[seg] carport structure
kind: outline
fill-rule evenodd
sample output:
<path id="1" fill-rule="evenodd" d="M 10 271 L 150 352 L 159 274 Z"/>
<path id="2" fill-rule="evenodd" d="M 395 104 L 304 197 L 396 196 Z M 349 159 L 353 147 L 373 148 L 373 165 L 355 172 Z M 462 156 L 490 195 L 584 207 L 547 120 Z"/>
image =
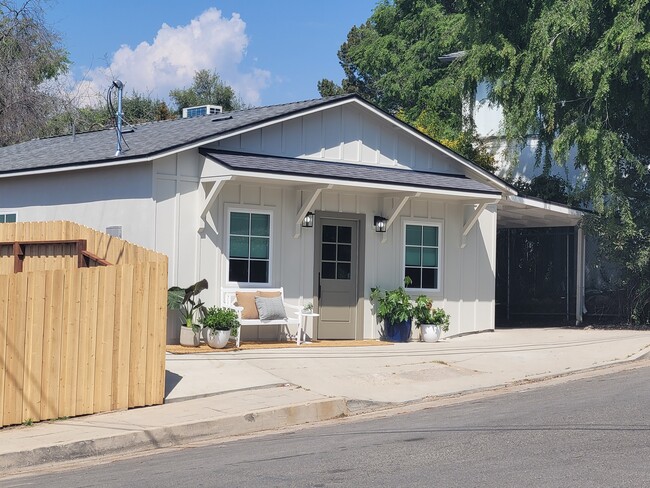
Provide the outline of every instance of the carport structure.
<path id="1" fill-rule="evenodd" d="M 585 212 L 567 206 L 530 197 L 507 196 L 498 205 L 497 224 L 496 323 L 500 325 L 523 321 L 535 323 L 541 319 L 550 319 L 567 323 L 574 318 L 577 325 L 582 322 L 585 299 L 585 234 L 580 224 Z"/>

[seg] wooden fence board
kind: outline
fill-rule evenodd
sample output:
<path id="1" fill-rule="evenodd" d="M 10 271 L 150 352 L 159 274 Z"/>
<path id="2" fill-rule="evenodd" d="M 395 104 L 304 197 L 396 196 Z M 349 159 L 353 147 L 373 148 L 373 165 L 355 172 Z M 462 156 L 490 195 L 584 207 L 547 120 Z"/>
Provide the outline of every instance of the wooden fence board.
<path id="1" fill-rule="evenodd" d="M 112 266 L 97 270 L 100 277 L 98 308 L 98 320 L 96 350 L 96 360 L 94 398 L 94 412 L 100 412 L 110 411 L 112 402 L 112 377 L 113 329 L 115 321 L 115 302 L 116 268 Z"/>
<path id="2" fill-rule="evenodd" d="M 10 276 L 9 289 L 9 309 L 7 333 L 7 350 L 6 354 L 9 370 L 6 378 L 4 404 L 4 421 L 6 425 L 21 423 L 23 411 L 22 406 L 22 394 L 25 363 L 25 333 L 27 290 L 27 275 L 14 274 Z"/>
<path id="3" fill-rule="evenodd" d="M 147 321 L 143 324 L 146 333 L 145 346 L 145 378 L 151 379 L 151 381 L 146 381 L 144 386 L 145 394 L 144 405 L 150 405 L 154 402 L 156 386 L 155 382 L 156 352 L 157 343 L 155 330 L 157 326 L 156 321 L 156 310 L 158 293 L 157 272 L 157 263 L 150 263 L 148 268 L 149 282 L 146 301 L 147 307 Z"/>
<path id="4" fill-rule="evenodd" d="M 144 376 L 146 373 L 146 334 L 147 312 L 148 310 L 146 302 L 149 285 L 148 263 L 139 263 L 134 266 L 133 315 L 135 320 L 131 336 L 130 358 L 129 397 L 129 407 L 143 406 L 145 403 Z"/>
<path id="5" fill-rule="evenodd" d="M 78 341 L 79 335 L 81 286 L 79 273 L 67 272 L 64 287 L 64 312 L 63 310 L 60 367 L 60 388 L 58 411 L 60 416 L 74 416 L 76 412 L 76 377 L 78 369 L 78 352 L 79 348 Z"/>
<path id="6" fill-rule="evenodd" d="M 0 275 L 0 426 L 5 425 L 4 420 L 4 404 L 6 377 L 9 371 L 8 366 L 7 349 L 8 335 L 7 337 L 9 304 L 9 286 L 10 278 L 7 274 L 6 276 Z"/>
<path id="7" fill-rule="evenodd" d="M 43 272 L 28 274 L 28 291 L 26 321 L 32 326 L 26 327 L 25 352 L 25 366 L 23 384 L 23 393 L 24 397 L 22 418 L 37 421 L 41 419 L 41 408 L 42 396 L 41 389 L 44 339 L 46 298 L 47 294 L 46 284 L 47 274 Z"/>
<path id="8" fill-rule="evenodd" d="M 50 305 L 46 307 L 45 331 L 43 345 L 43 377 L 48 379 L 42 383 L 41 393 L 42 397 L 41 404 L 41 418 L 55 418 L 59 417 L 58 411 L 59 399 L 60 359 L 64 302 L 64 292 L 65 270 L 47 271 L 46 293 Z"/>
<path id="9" fill-rule="evenodd" d="M 133 317 L 133 303 L 132 299 L 134 283 L 134 266 L 130 265 L 117 266 L 117 283 L 119 284 L 116 296 L 115 321 L 113 348 L 113 365 L 114 377 L 112 388 L 113 410 L 127 409 L 129 405 L 130 377 L 130 356 L 131 334 L 134 322 Z"/>

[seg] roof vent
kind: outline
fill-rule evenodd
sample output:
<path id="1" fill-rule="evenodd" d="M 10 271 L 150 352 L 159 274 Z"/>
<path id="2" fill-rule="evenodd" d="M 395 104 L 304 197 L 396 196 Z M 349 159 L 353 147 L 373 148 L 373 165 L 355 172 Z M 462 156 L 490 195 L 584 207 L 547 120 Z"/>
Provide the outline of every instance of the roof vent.
<path id="1" fill-rule="evenodd" d="M 222 106 L 214 105 L 202 105 L 198 106 L 183 108 L 182 113 L 182 118 L 191 118 L 200 116 L 220 114 L 224 112 Z"/>

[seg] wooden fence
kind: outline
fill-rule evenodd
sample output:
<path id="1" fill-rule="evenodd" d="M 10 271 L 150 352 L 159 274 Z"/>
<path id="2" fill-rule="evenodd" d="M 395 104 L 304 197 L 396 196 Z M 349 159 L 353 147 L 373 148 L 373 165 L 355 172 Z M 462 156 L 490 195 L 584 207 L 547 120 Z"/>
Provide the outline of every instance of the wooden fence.
<path id="1" fill-rule="evenodd" d="M 101 412 L 162 403 L 164 399 L 166 323 L 167 258 L 163 255 L 71 222 L 0 224 L 0 426 Z M 93 258 L 90 267 L 79 267 L 78 246 L 60 242 L 85 240 L 85 249 Z M 22 245 L 22 272 L 15 272 L 15 242 Z M 45 241 L 59 241 L 49 245 Z"/>

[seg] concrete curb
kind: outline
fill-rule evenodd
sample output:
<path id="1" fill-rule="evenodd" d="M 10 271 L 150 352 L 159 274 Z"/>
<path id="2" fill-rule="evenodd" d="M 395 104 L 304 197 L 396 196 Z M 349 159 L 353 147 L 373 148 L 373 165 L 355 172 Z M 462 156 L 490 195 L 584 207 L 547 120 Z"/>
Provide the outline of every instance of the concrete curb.
<path id="1" fill-rule="evenodd" d="M 248 412 L 236 415 L 143 430 L 133 430 L 114 436 L 78 441 L 0 455 L 0 471 L 5 473 L 35 466 L 92 457 L 129 453 L 175 446 L 194 441 L 204 440 L 209 437 L 216 439 L 265 431 L 295 425 L 317 422 L 345 416 L 349 413 L 346 400 L 341 397 L 324 399 Z"/>

